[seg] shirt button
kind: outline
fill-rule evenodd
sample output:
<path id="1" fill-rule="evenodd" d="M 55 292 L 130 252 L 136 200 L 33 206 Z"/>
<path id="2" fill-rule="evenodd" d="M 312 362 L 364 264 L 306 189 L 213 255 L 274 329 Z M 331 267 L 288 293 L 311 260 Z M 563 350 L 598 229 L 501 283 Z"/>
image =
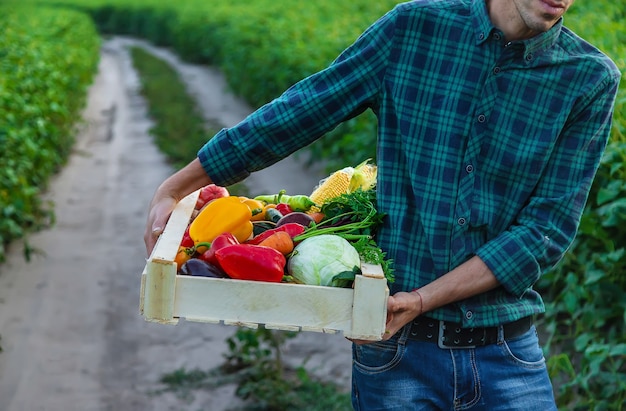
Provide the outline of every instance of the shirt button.
<path id="1" fill-rule="evenodd" d="M 495 74 L 499 74 L 501 72 L 501 68 L 497 66 L 493 69 L 493 73 Z"/>
<path id="2" fill-rule="evenodd" d="M 479 121 L 477 122 L 484 123 L 486 120 L 486 116 L 482 114 L 480 114 L 477 119 Z"/>
<path id="3" fill-rule="evenodd" d="M 495 33 L 494 35 L 494 39 L 499 41 L 500 39 L 501 41 L 501 37 L 500 33 Z"/>
<path id="4" fill-rule="evenodd" d="M 467 165 L 465 169 L 467 173 L 471 173 L 475 170 L 474 169 L 473 165 L 469 164 L 470 165 Z"/>
<path id="5" fill-rule="evenodd" d="M 529 53 L 526 57 L 527 62 L 528 61 L 531 61 L 533 59 L 533 55 Z"/>
<path id="6" fill-rule="evenodd" d="M 482 40 L 483 40 L 485 36 L 484 37 L 484 33 L 480 33 L 479 35 L 479 39 Z"/>
<path id="7" fill-rule="evenodd" d="M 466 311 L 465 315 L 466 319 L 470 320 L 473 316 L 473 312 L 469 310 L 467 311 Z"/>
<path id="8" fill-rule="evenodd" d="M 466 224 L 466 219 L 462 217 L 457 220 L 458 225 L 463 226 Z"/>

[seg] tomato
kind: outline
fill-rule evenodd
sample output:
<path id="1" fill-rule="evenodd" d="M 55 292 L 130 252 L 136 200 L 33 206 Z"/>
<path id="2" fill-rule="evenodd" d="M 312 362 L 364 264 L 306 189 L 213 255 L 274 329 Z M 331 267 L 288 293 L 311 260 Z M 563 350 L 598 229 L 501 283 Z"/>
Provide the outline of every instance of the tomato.
<path id="1" fill-rule="evenodd" d="M 218 186 L 214 184 L 210 184 L 200 189 L 199 193 L 195 208 L 199 210 L 206 204 L 211 201 L 217 198 L 226 197 L 230 196 L 230 194 L 226 188 L 221 186 Z"/>

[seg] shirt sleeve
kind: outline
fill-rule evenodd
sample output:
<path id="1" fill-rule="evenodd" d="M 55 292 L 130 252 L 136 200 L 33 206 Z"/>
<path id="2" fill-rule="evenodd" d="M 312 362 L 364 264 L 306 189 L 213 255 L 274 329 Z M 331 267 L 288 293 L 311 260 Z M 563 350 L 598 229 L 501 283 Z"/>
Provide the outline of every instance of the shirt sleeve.
<path id="1" fill-rule="evenodd" d="M 221 130 L 199 150 L 198 157 L 206 172 L 216 184 L 229 185 L 243 180 L 252 172 L 263 169 L 311 143 L 344 121 L 375 105 L 388 62 L 388 56 L 394 33 L 394 14 L 392 10 L 371 26 L 327 68 L 300 81 L 288 89 L 279 97 L 260 108 L 234 127 Z"/>
<path id="2" fill-rule="evenodd" d="M 518 216 L 514 225 L 478 250 L 476 254 L 484 261 L 507 291 L 519 297 L 537 281 L 542 273 L 555 266 L 563 256 L 574 239 L 587 198 L 610 134 L 614 102 L 619 82 L 619 72 L 613 71 L 588 94 L 580 98 L 560 135 L 544 174 L 531 197 Z"/>

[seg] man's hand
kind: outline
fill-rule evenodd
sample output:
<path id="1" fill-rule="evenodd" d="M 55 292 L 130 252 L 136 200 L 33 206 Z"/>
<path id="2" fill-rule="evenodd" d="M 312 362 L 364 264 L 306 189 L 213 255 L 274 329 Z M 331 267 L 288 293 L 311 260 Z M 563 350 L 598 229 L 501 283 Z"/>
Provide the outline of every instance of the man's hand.
<path id="1" fill-rule="evenodd" d="M 404 326 L 418 316 L 450 303 L 462 300 L 487 291 L 499 286 L 498 280 L 487 266 L 478 256 L 474 256 L 451 271 L 432 282 L 412 292 L 399 292 L 388 298 L 386 331 L 382 340 L 388 340 Z M 370 341 L 361 341 L 353 340 L 356 344 L 367 343 Z"/>
<path id="2" fill-rule="evenodd" d="M 385 332 L 382 339 L 387 340 L 397 333 L 402 327 L 418 316 L 422 314 L 423 303 L 419 294 L 415 292 L 399 292 L 389 297 L 387 304 L 387 319 Z M 373 341 L 361 340 L 350 340 L 357 344 L 363 344 L 370 343 Z"/>
<path id="3" fill-rule="evenodd" d="M 423 305 L 422 296 L 417 292 L 398 292 L 388 298 L 387 309 L 387 320 L 385 334 L 382 340 L 386 340 L 390 338 L 408 323 L 423 313 Z"/>
<path id="4" fill-rule="evenodd" d="M 213 182 L 207 175 L 198 159 L 195 159 L 186 166 L 168 178 L 158 187 L 150 204 L 144 237 L 144 241 L 148 255 L 150 255 L 154 247 L 159 236 L 163 231 L 171 213 L 179 201 L 187 195 L 204 186 Z"/>
<path id="5" fill-rule="evenodd" d="M 162 233 L 169 218 L 178 201 L 178 200 L 172 197 L 168 197 L 158 198 L 156 193 L 150 207 L 144 235 L 144 241 L 147 253 L 150 256 L 158 238 Z"/>

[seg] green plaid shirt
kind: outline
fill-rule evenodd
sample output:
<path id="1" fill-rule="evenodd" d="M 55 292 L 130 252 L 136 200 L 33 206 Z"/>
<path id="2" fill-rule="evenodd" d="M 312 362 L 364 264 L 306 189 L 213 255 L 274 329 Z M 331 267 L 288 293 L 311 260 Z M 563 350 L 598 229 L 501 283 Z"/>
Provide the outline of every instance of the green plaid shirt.
<path id="1" fill-rule="evenodd" d="M 529 40 L 508 42 L 491 23 L 483 0 L 425 0 L 400 4 L 370 27 L 326 69 L 306 78 L 232 128 L 222 130 L 199 151 L 198 156 L 209 176 L 218 184 L 229 185 L 307 145 L 342 122 L 369 108 L 377 114 L 379 125 L 377 156 L 378 171 L 377 208 L 389 216 L 376 241 L 394 262 L 396 279 L 390 292 L 415 289 L 434 280 L 475 255 L 481 257 L 502 285 L 490 292 L 438 309 L 428 314 L 438 319 L 461 322 L 467 327 L 496 325 L 544 311 L 543 301 L 531 286 L 561 259 L 574 238 L 586 199 L 609 135 L 620 72 L 607 57 L 559 23 L 550 30 Z"/>

